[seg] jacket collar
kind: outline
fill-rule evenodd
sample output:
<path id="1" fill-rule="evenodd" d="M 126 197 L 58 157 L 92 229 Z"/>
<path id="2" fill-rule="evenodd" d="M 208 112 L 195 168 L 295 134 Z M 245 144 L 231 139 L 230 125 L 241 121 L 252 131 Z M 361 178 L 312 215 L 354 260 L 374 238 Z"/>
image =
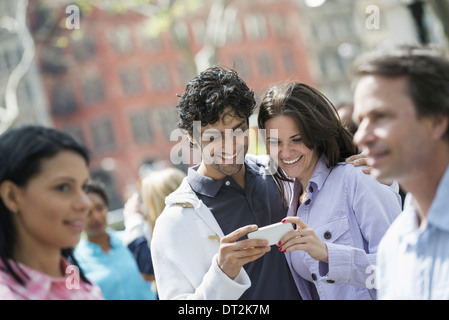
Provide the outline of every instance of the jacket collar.
<path id="1" fill-rule="evenodd" d="M 180 186 L 173 193 L 166 197 L 165 202 L 167 207 L 170 206 L 178 206 L 187 210 L 192 209 L 215 233 L 220 238 L 224 236 L 224 234 L 218 223 L 209 209 L 196 195 L 189 183 L 188 178 L 189 177 L 185 177 L 182 182 Z M 185 206 L 182 204 L 186 204 Z"/>

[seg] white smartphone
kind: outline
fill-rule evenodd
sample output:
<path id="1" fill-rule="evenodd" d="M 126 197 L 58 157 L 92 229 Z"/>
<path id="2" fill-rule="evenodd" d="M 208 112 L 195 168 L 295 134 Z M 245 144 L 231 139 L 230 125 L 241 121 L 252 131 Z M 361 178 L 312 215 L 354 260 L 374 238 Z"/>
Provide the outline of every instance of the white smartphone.
<path id="1" fill-rule="evenodd" d="M 280 239 L 287 233 L 293 229 L 292 223 L 284 223 L 280 222 L 278 223 L 272 224 L 258 229 L 258 230 L 252 232 L 247 235 L 249 239 L 258 239 L 267 240 L 269 246 L 279 243 Z"/>

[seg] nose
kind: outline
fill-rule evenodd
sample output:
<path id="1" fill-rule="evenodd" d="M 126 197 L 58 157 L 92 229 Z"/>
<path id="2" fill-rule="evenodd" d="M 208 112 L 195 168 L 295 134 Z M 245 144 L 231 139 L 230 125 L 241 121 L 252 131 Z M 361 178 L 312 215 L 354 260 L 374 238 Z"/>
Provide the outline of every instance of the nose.
<path id="1" fill-rule="evenodd" d="M 85 194 L 84 190 L 80 190 L 80 192 L 75 202 L 75 206 L 77 210 L 87 214 L 87 213 L 91 208 L 92 207 L 92 203 L 90 199 L 86 193 Z"/>
<path id="2" fill-rule="evenodd" d="M 359 125 L 357 130 L 353 138 L 354 143 L 361 149 L 365 146 L 369 145 L 374 139 L 375 137 L 374 138 L 373 128 L 368 119 L 364 119 Z"/>
<path id="3" fill-rule="evenodd" d="M 291 149 L 288 143 L 284 144 L 280 145 L 282 146 L 278 146 L 279 150 L 279 156 L 284 159 L 289 158 L 291 154 Z"/>

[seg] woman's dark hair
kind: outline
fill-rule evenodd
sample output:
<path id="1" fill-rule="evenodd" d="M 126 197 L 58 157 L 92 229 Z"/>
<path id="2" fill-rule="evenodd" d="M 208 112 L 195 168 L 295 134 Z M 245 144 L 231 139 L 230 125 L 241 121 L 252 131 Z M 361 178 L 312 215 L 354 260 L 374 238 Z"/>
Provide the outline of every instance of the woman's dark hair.
<path id="1" fill-rule="evenodd" d="M 290 82 L 269 89 L 265 95 L 261 103 L 258 116 L 258 124 L 260 129 L 265 129 L 265 123 L 270 119 L 277 116 L 282 115 L 291 117 L 296 123 L 300 131 L 302 140 L 307 147 L 315 151 L 319 158 L 323 153 L 327 158 L 327 166 L 331 168 L 337 165 L 337 163 L 343 161 L 348 157 L 357 153 L 357 148 L 353 141 L 353 136 L 348 130 L 344 128 L 332 103 L 321 93 L 317 90 L 305 84 L 297 82 Z M 287 200 L 282 181 L 291 181 L 278 165 L 277 171 L 274 176 L 280 187 L 284 204 Z"/>
<path id="2" fill-rule="evenodd" d="M 107 207 L 109 206 L 109 201 L 104 184 L 101 181 L 97 180 L 89 180 L 85 187 L 85 190 L 87 194 L 91 193 L 95 193 L 101 197 Z"/>
<path id="3" fill-rule="evenodd" d="M 220 118 L 225 108 L 232 107 L 235 116 L 248 120 L 256 108 L 256 102 L 254 97 L 254 93 L 238 75 L 236 71 L 219 66 L 215 66 L 205 70 L 196 77 L 188 82 L 185 93 L 180 97 L 177 107 L 179 118 L 178 127 L 186 131 L 188 134 L 193 135 L 193 121 L 200 121 L 202 126 L 216 123 Z"/>
<path id="4" fill-rule="evenodd" d="M 355 85 L 360 78 L 367 75 L 377 75 L 391 78 L 402 77 L 407 77 L 408 85 L 407 92 L 413 102 L 418 115 L 422 117 L 431 116 L 449 116 L 449 60 L 444 50 L 436 47 L 415 45 L 399 45 L 392 47 L 378 49 L 367 53 L 358 58 L 354 63 Z M 449 141 L 449 127 L 445 134 L 445 138 Z"/>
<path id="5" fill-rule="evenodd" d="M 21 127 L 12 129 L 0 136 L 0 184 L 5 181 L 10 181 L 21 187 L 25 187 L 30 180 L 40 172 L 42 162 L 55 156 L 62 151 L 69 150 L 77 153 L 89 164 L 89 152 L 85 147 L 77 142 L 69 135 L 54 129 L 36 125 L 27 125 Z M 0 196 L 0 257 L 5 267 L 5 271 L 12 275 L 18 283 L 25 285 L 25 280 L 10 266 L 10 261 L 13 260 L 13 246 L 16 240 L 16 230 L 13 224 L 12 218 L 12 214 L 5 205 Z M 74 265 L 79 266 L 73 254 L 73 248 L 65 248 L 61 250 L 62 256 L 66 258 Z M 79 267 L 81 279 L 85 282 L 90 283 L 85 276 Z M 24 277 L 27 277 L 24 271 L 16 264 Z"/>

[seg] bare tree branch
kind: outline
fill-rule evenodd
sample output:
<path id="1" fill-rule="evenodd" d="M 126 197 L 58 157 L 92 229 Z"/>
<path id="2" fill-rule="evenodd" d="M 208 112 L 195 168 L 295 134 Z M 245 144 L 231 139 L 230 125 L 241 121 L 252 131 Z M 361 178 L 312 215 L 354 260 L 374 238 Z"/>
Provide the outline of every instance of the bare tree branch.
<path id="1" fill-rule="evenodd" d="M 27 27 L 26 20 L 28 0 L 18 0 L 16 8 L 15 18 L 5 16 L 1 21 L 0 26 L 16 33 L 24 48 L 23 54 L 19 63 L 11 73 L 8 79 L 5 92 L 5 107 L 0 106 L 0 134 L 6 131 L 12 125 L 19 115 L 19 111 L 17 95 L 17 90 L 21 80 L 30 68 L 33 59 L 35 55 L 35 47 L 33 39 Z"/>

